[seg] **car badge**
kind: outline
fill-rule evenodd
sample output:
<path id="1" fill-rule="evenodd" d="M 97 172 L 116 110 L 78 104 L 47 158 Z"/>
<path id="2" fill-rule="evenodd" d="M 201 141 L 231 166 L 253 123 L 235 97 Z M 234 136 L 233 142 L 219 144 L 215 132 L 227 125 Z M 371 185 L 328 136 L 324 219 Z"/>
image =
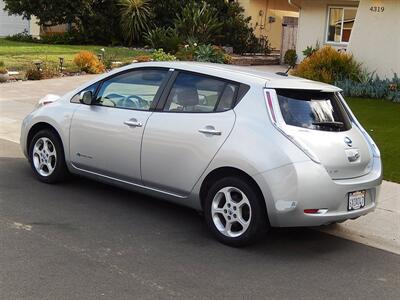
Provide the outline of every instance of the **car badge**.
<path id="1" fill-rule="evenodd" d="M 346 136 L 344 139 L 345 144 L 349 147 L 352 147 L 352 140 L 350 138 Z"/>

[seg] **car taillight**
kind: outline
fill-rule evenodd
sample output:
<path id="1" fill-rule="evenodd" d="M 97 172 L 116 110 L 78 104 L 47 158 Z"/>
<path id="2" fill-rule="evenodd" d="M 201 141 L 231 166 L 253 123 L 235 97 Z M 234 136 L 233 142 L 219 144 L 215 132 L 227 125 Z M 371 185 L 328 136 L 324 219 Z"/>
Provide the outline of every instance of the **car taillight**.
<path id="1" fill-rule="evenodd" d="M 279 132 L 280 132 L 288 139 L 294 144 L 302 151 L 312 160 L 320 165 L 320 159 L 314 154 L 312 150 L 308 147 L 299 139 L 290 134 L 285 128 L 284 124 L 277 119 L 279 119 L 277 115 L 278 108 L 275 107 L 274 102 L 273 95 L 276 95 L 275 91 L 271 90 L 265 89 L 265 99 L 267 106 L 271 122 Z"/>
<path id="2" fill-rule="evenodd" d="M 272 102 L 271 96 L 269 92 L 266 92 L 266 97 L 269 110 L 271 117 L 274 123 L 276 123 L 276 118 L 275 113 Z"/>

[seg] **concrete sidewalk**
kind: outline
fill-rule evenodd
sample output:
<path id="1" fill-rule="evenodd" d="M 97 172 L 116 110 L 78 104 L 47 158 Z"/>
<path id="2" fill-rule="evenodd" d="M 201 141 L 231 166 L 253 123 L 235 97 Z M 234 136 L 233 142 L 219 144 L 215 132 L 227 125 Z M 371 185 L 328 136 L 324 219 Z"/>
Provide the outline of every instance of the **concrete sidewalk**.
<path id="1" fill-rule="evenodd" d="M 384 181 L 382 187 L 376 211 L 356 220 L 350 220 L 340 224 L 318 228 L 321 231 L 395 253 L 400 254 L 400 184 Z M 93 79 L 94 75 L 85 75 L 87 76 L 67 77 L 38 81 L 31 81 L 0 84 L 0 138 L 19 143 L 20 125 L 23 118 L 27 114 L 32 110 L 39 99 L 49 93 L 61 95 L 87 81 Z M 275 72 L 280 70 L 278 67 L 272 66 L 271 71 Z M 258 69 L 268 70 L 269 66 L 264 66 Z"/>

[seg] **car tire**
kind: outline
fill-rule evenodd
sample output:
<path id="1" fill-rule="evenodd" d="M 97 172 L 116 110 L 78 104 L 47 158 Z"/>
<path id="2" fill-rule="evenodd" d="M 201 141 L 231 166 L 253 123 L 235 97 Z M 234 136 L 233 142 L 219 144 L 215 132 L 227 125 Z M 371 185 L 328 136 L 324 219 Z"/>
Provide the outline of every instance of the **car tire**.
<path id="1" fill-rule="evenodd" d="M 226 177 L 215 182 L 208 191 L 204 205 L 204 214 L 207 225 L 216 238 L 221 242 L 229 246 L 240 247 L 249 245 L 257 241 L 261 235 L 266 233 L 269 228 L 269 224 L 267 215 L 263 198 L 255 185 L 244 179 L 239 177 Z"/>
<path id="2" fill-rule="evenodd" d="M 35 134 L 29 146 L 29 152 L 30 165 L 37 178 L 41 181 L 49 184 L 59 182 L 65 179 L 68 173 L 65 161 L 65 157 L 62 142 L 57 133 L 49 129 L 44 129 Z"/>

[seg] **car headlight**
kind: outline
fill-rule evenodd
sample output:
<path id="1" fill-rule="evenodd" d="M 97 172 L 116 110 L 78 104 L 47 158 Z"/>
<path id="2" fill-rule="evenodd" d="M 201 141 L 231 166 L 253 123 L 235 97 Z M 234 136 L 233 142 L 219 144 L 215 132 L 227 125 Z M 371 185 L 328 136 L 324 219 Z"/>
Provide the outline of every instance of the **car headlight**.
<path id="1" fill-rule="evenodd" d="M 37 109 L 45 105 L 53 103 L 60 99 L 60 96 L 58 95 L 53 94 L 49 94 L 39 100 L 35 107 L 35 109 Z"/>

